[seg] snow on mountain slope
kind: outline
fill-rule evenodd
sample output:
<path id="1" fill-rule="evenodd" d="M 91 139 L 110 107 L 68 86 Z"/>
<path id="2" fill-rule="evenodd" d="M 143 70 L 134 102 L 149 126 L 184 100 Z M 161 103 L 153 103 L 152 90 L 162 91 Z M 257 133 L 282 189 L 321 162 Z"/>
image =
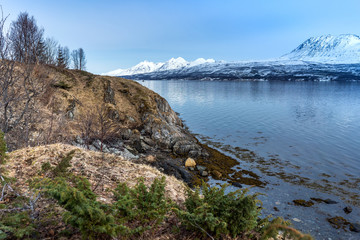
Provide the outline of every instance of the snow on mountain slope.
<path id="1" fill-rule="evenodd" d="M 287 59 L 308 61 L 326 63 L 332 63 L 334 64 L 339 63 L 343 64 L 354 63 L 360 63 L 360 40 L 359 36 L 352 34 L 344 34 L 339 36 L 327 35 L 318 37 L 314 37 L 310 38 L 298 46 L 298 47 L 288 54 L 284 55 L 281 59 L 285 60 Z"/>
<path id="2" fill-rule="evenodd" d="M 116 76 L 123 76 L 136 74 L 140 74 L 147 73 L 155 71 L 160 68 L 163 64 L 164 63 L 155 63 L 151 62 L 144 60 L 146 61 L 141 62 L 138 64 L 128 69 L 119 69 L 105 73 L 101 74 L 103 75 Z"/>
<path id="3" fill-rule="evenodd" d="M 128 69 L 120 69 L 103 74 L 103 75 L 118 76 L 150 75 L 154 77 L 157 76 L 162 79 L 165 76 L 170 76 L 175 79 L 177 75 L 185 77 L 190 74 L 199 76 L 209 74 L 218 74 L 215 76 L 226 76 L 230 75 L 235 76 L 246 75 L 248 71 L 252 72 L 261 76 L 265 72 L 271 72 L 273 68 L 289 71 L 291 66 L 295 69 L 300 67 L 304 72 L 308 67 L 314 68 L 313 64 L 360 64 L 360 37 L 353 34 L 344 34 L 338 36 L 326 35 L 318 37 L 313 37 L 308 39 L 291 52 L 279 58 L 260 61 L 246 61 L 232 62 L 216 61 L 213 59 L 208 59 L 200 58 L 190 62 L 180 57 L 176 58 L 172 58 L 166 62 L 155 63 L 147 61 L 142 62 Z M 322 66 L 321 69 L 326 69 L 327 67 Z M 260 72 L 256 71 L 261 68 Z"/>
<path id="4" fill-rule="evenodd" d="M 147 61 L 144 61 L 140 63 L 135 66 L 128 69 L 118 69 L 107 73 L 103 73 L 102 75 L 117 76 L 127 76 L 131 75 L 149 73 L 154 72 L 171 70 L 184 68 L 185 67 L 191 67 L 203 64 L 209 63 L 213 63 L 216 61 L 213 59 L 209 59 L 199 58 L 194 61 L 190 62 L 189 62 L 184 59 L 180 57 L 176 58 L 172 58 L 166 62 L 162 63 L 163 62 L 155 63 Z"/>

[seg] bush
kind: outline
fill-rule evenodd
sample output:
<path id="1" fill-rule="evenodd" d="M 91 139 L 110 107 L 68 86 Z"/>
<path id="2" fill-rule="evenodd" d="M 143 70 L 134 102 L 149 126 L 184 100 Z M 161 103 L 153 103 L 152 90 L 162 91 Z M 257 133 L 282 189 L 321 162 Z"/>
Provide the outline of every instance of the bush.
<path id="1" fill-rule="evenodd" d="M 47 178 L 39 180 L 33 182 L 33 187 L 39 189 L 49 197 L 57 200 L 58 204 L 66 210 L 66 211 L 63 215 L 64 222 L 73 226 L 79 229 L 83 237 L 87 239 L 97 239 L 104 235 L 114 237 L 122 230 L 122 226 L 116 225 L 114 217 L 111 213 L 111 209 L 106 205 L 96 201 L 96 195 L 91 191 L 89 182 L 86 178 L 72 176 L 71 181 L 74 186 L 70 186 L 68 182 L 69 178 L 65 179 L 65 178 L 58 177 L 52 180 Z"/>
<path id="2" fill-rule="evenodd" d="M 144 184 L 144 179 L 140 178 L 134 188 L 130 188 L 124 183 L 119 184 L 117 188 L 115 189 L 114 194 L 116 201 L 114 204 L 116 218 L 125 223 L 140 222 L 142 226 L 148 226 L 147 228 L 139 227 L 141 228 L 134 229 L 134 232 L 142 232 L 149 228 L 149 226 L 156 227 L 164 220 L 165 216 L 169 211 L 171 207 L 171 203 L 165 196 L 165 176 L 160 179 L 156 178 L 149 188 Z"/>
<path id="3" fill-rule="evenodd" d="M 248 195 L 248 189 L 240 189 L 236 191 L 225 194 L 225 190 L 228 185 L 223 185 L 220 189 L 216 187 L 209 188 L 203 181 L 202 188 L 202 192 L 203 196 L 200 195 L 200 187 L 193 191 L 190 188 L 187 192 L 187 197 L 185 203 L 186 210 L 175 209 L 177 214 L 184 225 L 196 231 L 200 231 L 205 234 L 218 236 L 230 234 L 233 237 L 241 236 L 252 239 L 257 238 L 266 239 L 270 238 L 277 239 L 279 231 L 283 232 L 285 236 L 291 236 L 291 239 L 312 239 L 310 236 L 302 234 L 298 231 L 286 225 L 290 224 L 281 218 L 276 218 L 269 222 L 270 216 L 261 220 L 260 216 L 262 208 L 259 206 L 261 202 L 257 198 L 258 194 Z"/>
<path id="4" fill-rule="evenodd" d="M 203 181 L 202 188 L 203 198 L 200 194 L 200 188 L 198 188 L 194 191 L 188 189 L 187 198 L 185 202 L 186 211 L 178 211 L 180 217 L 185 225 L 194 229 L 202 229 L 208 233 L 218 236 L 221 234 L 230 234 L 234 237 L 252 230 L 258 225 L 258 220 L 260 213 L 260 208 L 257 207 L 258 200 L 256 199 L 257 195 L 246 195 L 247 191 L 241 189 L 225 195 L 226 184 L 219 189 L 216 187 L 209 188 Z"/>
<path id="5" fill-rule="evenodd" d="M 0 239 L 7 239 L 13 237 L 17 238 L 18 239 L 25 238 L 29 238 L 35 233 L 35 229 L 28 212 L 24 211 L 25 212 L 12 212 L 4 214 L 1 216 L 0 225 Z"/>
<path id="6" fill-rule="evenodd" d="M 149 188 L 144 184 L 144 180 L 140 179 L 134 188 L 130 188 L 124 183 L 118 185 L 114 192 L 116 202 L 112 205 L 103 204 L 97 201 L 95 193 L 91 190 L 89 181 L 82 177 L 72 175 L 65 177 L 57 177 L 53 179 L 46 178 L 34 180 L 32 183 L 33 188 L 39 189 L 48 197 L 56 200 L 66 211 L 63 215 L 64 222 L 74 227 L 79 229 L 83 237 L 89 239 L 96 239 L 106 236 L 111 237 L 115 237 L 119 235 L 128 236 L 133 234 L 142 232 L 158 225 L 163 222 L 165 215 L 169 212 L 171 205 L 165 197 L 165 178 L 159 179 L 155 179 L 153 183 Z M 132 229 L 126 225 L 136 226 Z"/>

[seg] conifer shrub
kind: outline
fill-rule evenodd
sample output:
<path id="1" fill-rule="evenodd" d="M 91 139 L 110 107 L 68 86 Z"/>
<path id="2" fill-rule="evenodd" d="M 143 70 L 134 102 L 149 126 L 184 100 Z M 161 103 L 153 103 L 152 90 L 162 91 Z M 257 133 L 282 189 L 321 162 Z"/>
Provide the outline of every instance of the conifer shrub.
<path id="1" fill-rule="evenodd" d="M 66 154 L 66 156 L 61 159 L 59 163 L 52 171 L 54 177 L 63 177 L 67 175 L 68 175 L 68 169 L 71 165 L 70 162 L 72 159 L 75 152 L 75 150 L 73 150 Z M 43 165 L 42 168 L 46 168 L 47 167 Z"/>
<path id="2" fill-rule="evenodd" d="M 223 185 L 220 189 L 216 187 L 209 188 L 203 181 L 202 188 L 202 192 L 203 196 L 200 195 L 200 187 L 193 191 L 189 189 L 187 192 L 187 197 L 185 203 L 186 211 L 177 211 L 184 224 L 193 229 L 202 229 L 206 232 L 216 236 L 223 234 L 230 234 L 234 237 L 243 233 L 252 231 L 257 226 L 260 213 L 260 209 L 257 205 L 258 202 L 256 194 L 252 195 L 246 195 L 247 190 L 240 189 L 232 193 L 225 194 L 226 185 Z"/>
<path id="3" fill-rule="evenodd" d="M 125 182 L 118 185 L 114 192 L 114 195 L 116 202 L 114 203 L 115 215 L 122 223 L 130 223 L 139 222 L 141 226 L 133 230 L 133 233 L 140 233 L 146 230 L 151 226 L 153 228 L 162 223 L 167 213 L 170 211 L 172 204 L 165 196 L 165 176 L 160 179 L 157 177 L 149 188 L 144 184 L 144 179 L 140 178 L 137 183 L 133 188 L 129 188 Z"/>
<path id="4" fill-rule="evenodd" d="M 66 210 L 63 215 L 64 222 L 71 225 L 80 231 L 84 239 L 97 239 L 105 236 L 114 237 L 123 230 L 127 230 L 124 226 L 115 224 L 115 220 L 112 213 L 112 209 L 108 206 L 97 201 L 96 196 L 92 191 L 88 180 L 82 177 L 72 176 L 70 185 L 69 178 L 57 177 L 54 179 L 45 178 L 35 180 L 31 185 L 36 189 L 40 189 L 46 196 L 56 200 L 60 206 Z"/>
<path id="5" fill-rule="evenodd" d="M 258 194 L 249 195 L 247 189 L 240 189 L 236 191 L 225 194 L 226 184 L 220 188 L 214 187 L 210 188 L 204 181 L 202 184 L 202 196 L 198 187 L 195 191 L 188 189 L 185 204 L 186 210 L 175 209 L 176 214 L 178 215 L 182 223 L 189 228 L 211 236 L 230 235 L 234 237 L 240 236 L 252 239 L 255 238 L 267 239 L 271 238 L 276 239 L 280 230 L 284 236 L 290 236 L 294 239 L 308 240 L 312 238 L 308 235 L 304 235 L 298 231 L 288 226 L 290 224 L 281 218 L 276 218 L 270 221 L 269 219 L 271 216 L 261 219 L 260 217 L 262 208 L 258 205 L 262 204 L 257 198 Z"/>
<path id="6" fill-rule="evenodd" d="M 14 212 L 1 213 L 0 216 L 0 240 L 3 239 L 9 239 L 13 238 L 20 239 L 24 239 L 22 238 L 29 239 L 35 232 L 35 227 L 30 217 L 30 215 L 28 211 L 24 211 L 18 212 L 14 211 Z M 5 207 L 7 208 L 9 206 L 0 206 L 1 209 L 1 207 Z"/>

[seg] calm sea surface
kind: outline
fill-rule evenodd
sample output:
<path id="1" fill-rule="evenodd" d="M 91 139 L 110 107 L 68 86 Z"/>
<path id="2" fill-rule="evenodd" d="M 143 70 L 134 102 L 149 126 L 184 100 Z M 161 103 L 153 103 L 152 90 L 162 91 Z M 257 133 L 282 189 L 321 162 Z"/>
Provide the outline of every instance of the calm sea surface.
<path id="1" fill-rule="evenodd" d="M 149 81 L 139 82 L 164 97 L 185 122 L 188 127 L 202 141 L 236 158 L 239 162 L 239 166 L 257 173 L 269 184 L 264 188 L 254 188 L 253 191 L 266 193 L 268 195 L 262 198 L 267 212 L 291 220 L 295 226 L 306 232 L 310 232 L 316 239 L 360 239 L 360 234 L 332 228 L 326 219 L 337 216 L 341 216 L 352 222 L 360 221 L 360 82 L 279 82 L 275 81 L 263 82 L 211 81 L 177 81 Z M 308 208 L 293 205 L 292 200 L 299 199 L 310 200 L 311 197 L 336 200 L 338 204 L 331 205 L 319 202 Z M 236 152 L 236 147 L 249 149 L 255 153 L 256 157 L 250 161 L 242 159 Z M 352 206 L 353 210 L 352 214 L 345 214 L 342 209 L 346 206 Z M 274 206 L 280 210 L 275 212 Z"/>

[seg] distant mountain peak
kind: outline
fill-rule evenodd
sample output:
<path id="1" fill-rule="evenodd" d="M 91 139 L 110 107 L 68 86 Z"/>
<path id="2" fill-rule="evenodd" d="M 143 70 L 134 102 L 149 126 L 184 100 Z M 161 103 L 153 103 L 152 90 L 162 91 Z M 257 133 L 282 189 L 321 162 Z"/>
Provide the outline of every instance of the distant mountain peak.
<path id="1" fill-rule="evenodd" d="M 298 60 L 319 62 L 326 63 L 360 63 L 360 36 L 353 34 L 342 34 L 337 36 L 331 35 L 325 35 L 317 37 L 312 37 L 308 39 L 301 44 L 295 49 L 288 54 L 284 55 L 282 59 Z"/>
<path id="2" fill-rule="evenodd" d="M 210 63 L 214 63 L 216 61 L 213 59 L 209 59 L 199 58 L 194 61 L 190 62 L 186 61 L 185 59 L 181 57 L 176 57 L 178 58 L 172 58 L 165 62 L 162 62 L 156 63 L 145 60 L 134 66 L 128 69 L 118 69 L 107 73 L 103 73 L 102 75 L 117 76 L 127 76 L 136 74 L 140 74 L 149 73 L 157 71 L 163 71 L 181 69 L 185 67 L 190 67 L 202 64 Z"/>

